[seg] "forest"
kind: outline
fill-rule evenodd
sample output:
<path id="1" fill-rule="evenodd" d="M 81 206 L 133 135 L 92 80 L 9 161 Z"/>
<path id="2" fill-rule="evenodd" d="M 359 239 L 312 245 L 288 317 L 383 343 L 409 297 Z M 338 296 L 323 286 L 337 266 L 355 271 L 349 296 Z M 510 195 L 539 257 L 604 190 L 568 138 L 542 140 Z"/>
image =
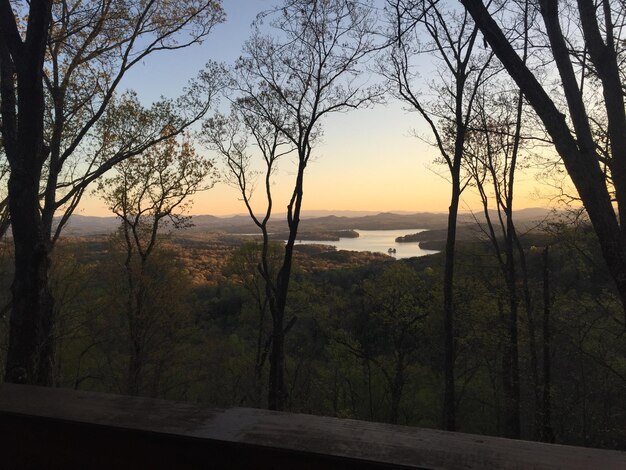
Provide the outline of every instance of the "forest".
<path id="1" fill-rule="evenodd" d="M 258 13 L 238 59 L 231 65 L 210 60 L 177 97 L 146 103 L 123 85 L 125 77 L 150 57 L 198 47 L 226 18 L 226 1 L 47 0 L 28 2 L 0 1 L 0 375 L 7 382 L 189 401 L 213 407 L 254 407 L 601 448 L 626 449 L 626 230 L 626 133 L 624 45 L 625 3 L 613 0 L 462 1 L 442 0 L 284 0 Z M 430 143 L 450 197 L 448 213 L 306 218 L 307 172 L 324 138 L 327 117 L 395 101 L 403 103 L 409 119 L 422 125 L 425 133 L 415 136 Z M 436 249 L 436 254 L 399 260 L 382 253 L 344 251 L 314 242 L 359 236 L 357 229 L 417 228 L 426 230 L 397 240 Z M 235 187 L 246 215 L 230 219 L 188 215 L 194 202 L 218 183 Z M 531 174 L 543 181 L 560 208 L 532 218 L 517 205 L 518 181 Z M 115 217 L 114 223 L 88 218 L 96 233 L 81 228 L 80 202 L 97 196 Z M 279 201 L 275 175 L 286 165 L 292 170 L 288 202 Z M 470 213 L 462 212 L 462 196 L 470 193 L 477 202 Z"/>

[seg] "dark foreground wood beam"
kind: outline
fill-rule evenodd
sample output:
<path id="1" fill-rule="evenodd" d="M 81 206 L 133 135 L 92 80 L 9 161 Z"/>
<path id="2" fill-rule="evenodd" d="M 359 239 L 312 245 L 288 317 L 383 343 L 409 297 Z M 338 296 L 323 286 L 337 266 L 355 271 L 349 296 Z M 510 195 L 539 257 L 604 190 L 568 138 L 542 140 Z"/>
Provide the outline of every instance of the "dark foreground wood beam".
<path id="1" fill-rule="evenodd" d="M 161 400 L 8 384 L 2 384 L 0 390 L 0 468 L 239 468 L 318 469 L 353 468 L 500 469 L 626 469 L 626 453 L 622 452 L 547 444 L 368 422 L 240 408 L 224 410 L 207 409 L 196 405 Z"/>

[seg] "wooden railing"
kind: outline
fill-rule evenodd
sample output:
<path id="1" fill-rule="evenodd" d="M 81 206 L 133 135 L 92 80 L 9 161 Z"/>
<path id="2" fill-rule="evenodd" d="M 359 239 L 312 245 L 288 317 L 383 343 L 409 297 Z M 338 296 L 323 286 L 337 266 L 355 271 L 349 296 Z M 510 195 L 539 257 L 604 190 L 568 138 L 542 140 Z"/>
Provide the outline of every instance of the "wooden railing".
<path id="1" fill-rule="evenodd" d="M 351 420 L 241 408 L 223 410 L 209 409 L 191 404 L 152 399 L 19 385 L 3 384 L 0 388 L 0 468 L 127 468 L 142 469 L 165 468 L 262 468 L 295 469 L 373 468 L 520 469 L 626 469 L 626 452 L 556 445 Z"/>

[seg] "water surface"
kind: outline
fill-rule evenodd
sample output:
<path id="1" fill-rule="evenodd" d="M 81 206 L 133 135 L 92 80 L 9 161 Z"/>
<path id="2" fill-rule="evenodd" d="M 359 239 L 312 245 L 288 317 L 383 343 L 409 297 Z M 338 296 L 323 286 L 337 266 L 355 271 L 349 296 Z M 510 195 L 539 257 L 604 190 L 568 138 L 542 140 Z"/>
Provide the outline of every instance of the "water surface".
<path id="1" fill-rule="evenodd" d="M 403 243 L 396 243 L 395 238 L 402 236 L 421 232 L 427 229 L 414 229 L 390 230 L 354 230 L 359 234 L 359 238 L 342 238 L 338 241 L 314 241 L 306 240 L 296 242 L 299 244 L 317 244 L 335 246 L 337 250 L 360 251 L 381 252 L 379 253 L 389 254 L 389 248 L 394 248 L 396 252 L 390 254 L 397 259 L 422 256 L 438 252 L 435 250 L 427 250 L 419 248 L 419 242 Z"/>

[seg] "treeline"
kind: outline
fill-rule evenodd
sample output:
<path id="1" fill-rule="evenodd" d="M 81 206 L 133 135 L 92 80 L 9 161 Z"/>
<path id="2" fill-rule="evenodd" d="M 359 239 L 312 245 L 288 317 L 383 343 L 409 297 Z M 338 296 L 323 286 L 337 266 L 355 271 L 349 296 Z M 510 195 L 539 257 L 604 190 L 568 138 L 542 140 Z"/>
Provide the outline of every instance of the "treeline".
<path id="1" fill-rule="evenodd" d="M 230 254 L 219 281 L 194 286 L 190 271 L 172 245 L 158 247 L 140 274 L 146 306 L 130 321 L 127 301 L 131 287 L 125 276 L 123 245 L 118 237 L 112 237 L 106 250 L 90 254 L 88 244 L 59 245 L 52 268 L 53 292 L 58 300 L 58 358 L 55 369 L 55 382 L 62 387 L 193 401 L 219 407 L 238 406 L 267 407 L 268 359 L 272 328 L 271 317 L 263 299 L 263 282 L 255 268 L 260 245 L 251 241 Z M 443 258 L 441 254 L 399 261 L 379 260 L 361 266 L 304 270 L 320 253 L 312 252 L 296 264 L 286 316 L 285 355 L 285 410 L 437 428 L 441 421 L 443 365 L 445 354 L 441 307 Z M 589 226 L 557 223 L 523 241 L 528 273 L 527 285 L 531 314 L 519 316 L 519 357 L 521 437 L 569 444 L 626 449 L 624 393 L 626 389 L 625 347 L 618 319 L 622 310 Z M 509 411 L 507 402 L 508 290 L 499 273 L 499 265 L 490 242 L 477 240 L 460 243 L 454 290 L 457 316 L 456 378 L 459 389 L 457 405 L 459 431 L 506 436 Z M 272 259 L 280 260 L 282 246 L 272 245 Z"/>

